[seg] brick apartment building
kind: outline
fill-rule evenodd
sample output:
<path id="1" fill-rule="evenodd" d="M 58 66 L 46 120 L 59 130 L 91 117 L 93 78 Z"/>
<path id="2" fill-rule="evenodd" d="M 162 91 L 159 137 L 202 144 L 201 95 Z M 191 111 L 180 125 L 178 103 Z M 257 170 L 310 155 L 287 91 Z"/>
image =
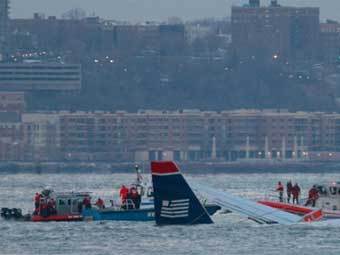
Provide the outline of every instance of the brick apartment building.
<path id="1" fill-rule="evenodd" d="M 22 127 L 21 123 L 20 114 L 16 112 L 0 112 L 0 161 L 7 161 L 22 160 L 21 152 L 23 144 L 21 143 L 22 139 Z"/>
<path id="2" fill-rule="evenodd" d="M 156 159 L 173 159 L 181 161 L 209 160 L 213 159 L 228 160 L 235 160 L 241 158 L 273 158 L 286 159 L 309 158 L 312 152 L 335 152 L 340 151 L 340 114 L 334 114 L 297 112 L 293 113 L 287 112 L 248 110 L 213 112 L 203 112 L 196 110 L 184 110 L 182 111 L 140 111 L 136 113 L 130 113 L 122 111 L 114 112 L 68 112 L 46 113 L 24 113 L 18 129 L 22 134 L 21 146 L 25 160 L 55 160 L 78 161 L 140 161 Z"/>
<path id="3" fill-rule="evenodd" d="M 237 6 L 232 6 L 232 41 L 233 47 L 236 51 L 238 56 L 242 59 L 247 59 L 259 57 L 264 57 L 269 60 L 274 58 L 283 62 L 294 60 L 305 59 L 310 60 L 317 57 L 317 49 L 319 46 L 319 8 L 314 8 L 306 7 L 302 8 L 298 7 L 284 7 L 279 5 L 277 1 L 273 0 L 270 6 L 261 6 L 259 1 L 250 1 L 249 4 L 241 7 Z"/>
<path id="4" fill-rule="evenodd" d="M 340 24 L 335 22 L 329 22 L 327 23 L 321 23 L 320 26 L 320 32 L 321 52 L 322 56 L 326 63 L 328 63 L 333 64 L 337 62 L 340 63 Z"/>

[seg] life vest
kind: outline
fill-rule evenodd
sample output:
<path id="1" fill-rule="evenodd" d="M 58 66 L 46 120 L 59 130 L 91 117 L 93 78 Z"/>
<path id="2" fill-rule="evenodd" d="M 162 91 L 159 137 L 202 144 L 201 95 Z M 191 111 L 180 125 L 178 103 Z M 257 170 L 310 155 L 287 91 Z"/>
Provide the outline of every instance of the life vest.
<path id="1" fill-rule="evenodd" d="M 312 188 L 309 192 L 309 199 L 315 200 L 318 199 L 319 195 L 318 196 L 318 191 L 314 188 Z"/>
<path id="2" fill-rule="evenodd" d="M 121 199 L 126 199 L 129 192 L 128 188 L 126 188 L 125 186 L 121 188 L 120 191 L 120 195 Z"/>
<path id="3" fill-rule="evenodd" d="M 277 189 L 276 190 L 280 192 L 283 192 L 284 190 L 284 188 L 282 184 L 278 184 Z"/>
<path id="4" fill-rule="evenodd" d="M 101 208 L 102 207 L 104 206 L 104 201 L 103 200 L 99 198 L 96 202 L 96 205 Z"/>
<path id="5" fill-rule="evenodd" d="M 292 191 L 293 196 L 297 197 L 299 195 L 300 191 L 300 190 L 299 186 L 293 186 Z"/>

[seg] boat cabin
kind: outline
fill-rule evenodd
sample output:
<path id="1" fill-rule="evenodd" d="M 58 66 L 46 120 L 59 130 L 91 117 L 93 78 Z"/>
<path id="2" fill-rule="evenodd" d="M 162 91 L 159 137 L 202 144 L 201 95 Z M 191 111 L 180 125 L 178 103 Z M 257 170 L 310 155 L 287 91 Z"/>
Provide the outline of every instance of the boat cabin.
<path id="1" fill-rule="evenodd" d="M 90 198 L 90 193 L 88 192 L 55 192 L 52 190 L 45 190 L 41 193 L 48 199 L 54 199 L 55 202 L 56 212 L 57 215 L 77 215 L 81 214 L 83 203 L 84 198 L 86 197 Z"/>
<path id="2" fill-rule="evenodd" d="M 330 210 L 340 210 L 340 182 L 335 182 L 330 185 L 317 185 L 317 188 L 319 192 L 319 197 L 316 202 L 316 207 L 317 207 Z"/>

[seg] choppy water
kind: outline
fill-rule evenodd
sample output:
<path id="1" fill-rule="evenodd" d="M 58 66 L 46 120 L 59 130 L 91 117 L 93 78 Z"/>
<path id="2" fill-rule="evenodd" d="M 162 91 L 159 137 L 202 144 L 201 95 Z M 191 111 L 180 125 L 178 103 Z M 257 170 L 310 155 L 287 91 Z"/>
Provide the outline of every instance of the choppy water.
<path id="1" fill-rule="evenodd" d="M 239 254 L 287 254 L 291 255 L 298 254 L 340 254 L 340 221 L 324 222 L 286 226 L 268 226 L 258 225 L 236 215 L 219 215 L 214 216 L 215 225 L 156 227 L 153 222 L 143 223 L 119 222 L 34 223 L 10 222 L 0 220 L 0 255 L 11 254 L 32 255 L 41 254 L 127 254 L 131 255 L 136 254 Z M 59 191 L 71 190 L 84 191 L 94 191 L 93 197 L 100 196 L 108 199 L 117 194 L 112 190 L 117 188 L 123 183 L 129 183 L 134 179 L 134 175 L 112 174 L 114 175 L 56 174 L 41 175 L 19 174 L 17 175 L 0 175 L 0 207 L 20 207 L 27 211 L 33 208 L 32 198 L 34 193 L 47 185 Z M 330 182 L 334 180 L 340 180 L 340 174 L 297 174 L 293 175 L 273 174 L 247 174 L 191 175 L 186 177 L 191 180 L 204 180 L 209 184 L 252 199 L 263 198 L 264 194 L 274 189 L 275 185 L 278 180 L 286 181 L 290 179 L 299 183 L 304 190 L 317 182 Z"/>

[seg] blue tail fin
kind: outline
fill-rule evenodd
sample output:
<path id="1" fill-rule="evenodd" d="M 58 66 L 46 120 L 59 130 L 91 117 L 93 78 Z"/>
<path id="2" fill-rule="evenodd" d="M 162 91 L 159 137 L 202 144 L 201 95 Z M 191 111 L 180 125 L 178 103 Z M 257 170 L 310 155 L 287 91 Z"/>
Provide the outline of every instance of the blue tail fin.
<path id="1" fill-rule="evenodd" d="M 192 190 L 180 172 L 179 169 L 175 163 L 170 161 L 155 161 L 151 163 L 152 177 L 154 193 L 155 214 L 156 224 L 159 225 L 184 224 L 208 224 L 213 223 L 207 211 L 197 198 Z"/>

